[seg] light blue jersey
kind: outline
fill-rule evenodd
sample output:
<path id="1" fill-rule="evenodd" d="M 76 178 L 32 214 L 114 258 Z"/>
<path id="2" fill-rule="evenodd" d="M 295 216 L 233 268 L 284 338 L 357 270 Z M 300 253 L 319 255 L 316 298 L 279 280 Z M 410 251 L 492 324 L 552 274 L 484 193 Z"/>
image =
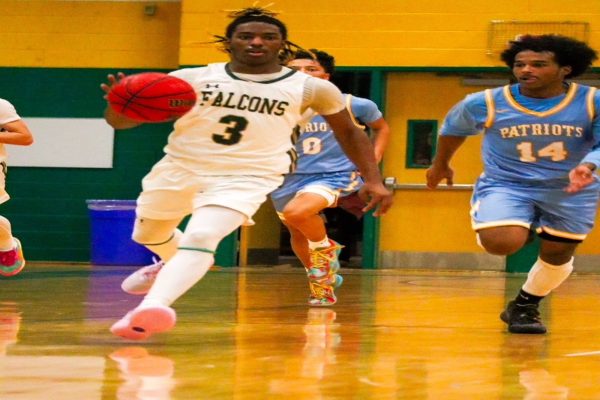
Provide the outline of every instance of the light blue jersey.
<path id="1" fill-rule="evenodd" d="M 478 180 L 471 202 L 472 225 L 475 230 L 498 226 L 516 225 L 543 231 L 555 236 L 577 240 L 582 240 L 591 229 L 595 220 L 600 185 L 597 177 L 595 183 L 574 194 L 563 192 L 569 181 L 568 172 L 582 162 L 589 162 L 600 166 L 600 119 L 597 114 L 600 109 L 600 94 L 593 88 L 572 83 L 566 94 L 547 99 L 537 99 L 521 95 L 518 84 L 479 92 L 468 96 L 449 111 L 442 126 L 440 134 L 451 136 L 466 136 L 484 132 L 482 152 L 484 172 Z"/>
<path id="2" fill-rule="evenodd" d="M 295 145 L 298 158 L 294 174 L 307 174 L 329 172 L 354 171 L 358 169 L 348 158 L 335 138 L 333 131 L 322 116 L 318 115 L 305 124 Z M 382 114 L 375 103 L 371 100 L 346 94 L 346 104 L 354 122 L 358 127 L 365 128 L 358 122 L 370 123 L 382 118 Z"/>
<path id="3" fill-rule="evenodd" d="M 357 168 L 346 156 L 336 139 L 333 131 L 322 116 L 318 115 L 305 124 L 296 144 L 298 158 L 295 171 L 287 175 L 281 187 L 270 194 L 276 210 L 280 216 L 285 205 L 299 193 L 306 192 L 316 193 L 324 197 L 328 202 L 328 206 L 335 206 L 339 197 L 344 197 L 358 190 L 363 182 L 357 172 Z M 358 127 L 365 128 L 358 122 L 370 123 L 382 118 L 382 114 L 375 103 L 370 100 L 346 94 L 346 106 L 350 113 L 353 121 Z"/>
<path id="4" fill-rule="evenodd" d="M 546 185 L 551 181 L 558 187 L 565 187 L 568 181 L 568 172 L 581 162 L 588 161 L 600 166 L 600 149 L 592 151 L 592 148 L 600 143 L 600 118 L 595 118 L 595 110 L 600 110 L 600 96 L 594 88 L 575 84 L 571 84 L 567 94 L 547 99 L 538 99 L 522 96 L 519 91 L 519 85 L 507 86 L 473 94 L 468 96 L 448 113 L 441 129 L 440 135 L 465 136 L 484 132 L 482 154 L 485 176 L 497 180 L 530 185 L 541 183 Z"/>

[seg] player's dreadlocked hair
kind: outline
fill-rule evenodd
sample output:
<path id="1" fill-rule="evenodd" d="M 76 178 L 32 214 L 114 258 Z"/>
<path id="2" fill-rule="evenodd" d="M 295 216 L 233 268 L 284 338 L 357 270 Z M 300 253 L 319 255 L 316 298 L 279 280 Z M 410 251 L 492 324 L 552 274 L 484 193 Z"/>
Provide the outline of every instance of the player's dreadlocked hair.
<path id="1" fill-rule="evenodd" d="M 295 53 L 300 47 L 287 40 L 288 33 L 287 28 L 283 22 L 276 18 L 277 13 L 257 6 L 253 6 L 239 10 L 231 11 L 228 16 L 234 19 L 226 28 L 225 36 L 221 36 L 215 35 L 215 41 L 213 42 L 221 45 L 222 50 L 229 52 L 227 44 L 232 37 L 235 30 L 239 25 L 250 22 L 262 22 L 273 25 L 278 27 L 284 41 L 284 47 L 281 51 L 279 57 L 282 64 L 286 63 L 293 58 Z"/>
<path id="2" fill-rule="evenodd" d="M 501 53 L 501 59 L 512 69 L 516 56 L 519 52 L 528 50 L 536 52 L 552 52 L 557 63 L 561 66 L 570 66 L 573 71 L 565 78 L 572 78 L 580 75 L 587 70 L 598 57 L 596 51 L 590 47 L 585 43 L 569 37 L 558 35 L 524 35 L 515 40 L 510 42 L 510 46 Z"/>
<path id="3" fill-rule="evenodd" d="M 318 62 L 329 75 L 333 75 L 335 70 L 335 58 L 331 55 L 324 51 L 312 48 L 308 50 L 301 49 L 297 50 L 293 58 L 294 59 L 308 59 L 313 60 Z"/>

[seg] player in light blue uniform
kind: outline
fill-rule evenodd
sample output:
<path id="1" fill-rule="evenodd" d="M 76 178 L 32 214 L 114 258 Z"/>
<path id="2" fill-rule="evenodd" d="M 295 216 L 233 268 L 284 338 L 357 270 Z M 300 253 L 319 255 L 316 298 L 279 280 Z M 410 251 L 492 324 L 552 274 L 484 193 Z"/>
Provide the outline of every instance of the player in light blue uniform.
<path id="1" fill-rule="evenodd" d="M 600 183 L 593 172 L 600 163 L 600 95 L 595 88 L 564 81 L 583 73 L 597 57 L 595 51 L 582 42 L 556 35 L 527 36 L 512 42 L 502 54 L 502 59 L 513 71 L 518 83 L 469 95 L 450 110 L 441 128 L 437 155 L 427 174 L 428 187 L 434 188 L 444 179 L 452 185 L 453 172 L 449 165 L 452 156 L 468 136 L 484 132 L 482 152 L 484 171 L 478 180 L 471 201 L 472 225 L 483 248 L 491 254 L 506 255 L 514 253 L 528 242 L 530 231 L 536 231 L 541 240 L 540 254 L 517 298 L 509 303 L 501 318 L 513 333 L 545 333 L 546 329 L 539 317 L 538 306 L 540 301 L 567 278 L 573 269 L 573 255 L 577 246 L 593 228 L 599 196 Z"/>
<path id="2" fill-rule="evenodd" d="M 319 213 L 327 207 L 336 207 L 339 199 L 357 191 L 362 183 L 357 167 L 349 160 L 336 140 L 332 130 L 323 117 L 309 110 L 308 121 L 303 125 L 295 145 L 298 156 L 296 170 L 292 173 L 287 175 L 282 186 L 270 195 L 280 218 L 290 231 L 292 248 L 307 270 L 311 292 L 309 304 L 315 306 L 323 306 L 332 305 L 337 301 L 333 289 L 341 284 L 342 278 L 336 273 L 339 269 L 338 257 L 341 246 L 327 237 L 325 224 Z M 389 138 L 389 127 L 377 105 L 370 100 L 345 94 L 346 106 L 355 124 L 364 129 L 363 122 L 374 132 L 374 148 L 376 160 L 380 162 Z M 298 52 L 288 66 L 322 79 L 329 79 L 334 71 L 334 58 L 325 52 L 312 49 L 308 52 L 302 51 Z"/>
<path id="3" fill-rule="evenodd" d="M 316 115 L 305 124 L 301 131 L 295 146 L 298 157 L 294 172 L 287 175 L 283 185 L 271 195 L 273 201 L 278 214 L 282 213 L 285 205 L 299 193 L 309 188 L 319 187 L 319 192 L 323 191 L 325 196 L 335 198 L 344 197 L 358 190 L 362 182 L 357 168 L 345 154 L 336 140 L 332 130 L 322 116 Z M 353 96 L 345 93 L 347 108 L 358 127 L 366 128 L 356 120 L 364 121 L 367 125 L 384 118 L 374 101 L 367 99 Z M 333 200 L 331 205 L 336 204 Z"/>

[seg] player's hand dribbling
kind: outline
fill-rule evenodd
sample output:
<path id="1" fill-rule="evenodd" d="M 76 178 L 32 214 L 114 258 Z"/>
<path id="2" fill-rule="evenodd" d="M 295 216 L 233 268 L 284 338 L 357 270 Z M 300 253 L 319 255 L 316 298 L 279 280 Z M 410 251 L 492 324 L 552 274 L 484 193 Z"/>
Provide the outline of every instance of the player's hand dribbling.
<path id="1" fill-rule="evenodd" d="M 108 84 L 103 82 L 100 86 L 101 88 L 105 93 L 104 99 L 107 100 L 108 93 L 109 93 L 114 85 L 118 84 L 118 82 L 124 78 L 125 78 L 125 74 L 121 72 L 118 72 L 116 76 L 112 74 L 107 75 Z"/>
<path id="2" fill-rule="evenodd" d="M 583 163 L 572 169 L 569 173 L 569 179 L 570 183 L 565 189 L 566 192 L 571 193 L 575 193 L 594 182 L 594 173 L 592 169 L 587 165 Z"/>
<path id="3" fill-rule="evenodd" d="M 426 171 L 427 187 L 431 189 L 436 189 L 440 182 L 445 179 L 448 186 L 453 186 L 453 177 L 454 173 L 453 169 L 448 166 L 441 166 L 434 164 Z"/>
<path id="4" fill-rule="evenodd" d="M 393 193 L 384 186 L 383 183 L 371 183 L 365 182 L 358 193 L 361 199 L 367 203 L 365 207 L 361 211 L 366 212 L 372 209 L 375 209 L 373 216 L 377 217 L 385 214 L 393 204 Z"/>

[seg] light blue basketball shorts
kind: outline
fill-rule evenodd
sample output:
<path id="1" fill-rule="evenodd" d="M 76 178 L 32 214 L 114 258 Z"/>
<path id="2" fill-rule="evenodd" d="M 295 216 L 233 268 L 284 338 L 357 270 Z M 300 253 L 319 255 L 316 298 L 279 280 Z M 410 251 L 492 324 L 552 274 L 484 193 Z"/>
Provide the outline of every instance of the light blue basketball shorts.
<path id="1" fill-rule="evenodd" d="M 564 191 L 566 184 L 552 187 L 541 182 L 539 186 L 523 185 L 513 185 L 483 177 L 476 182 L 471 202 L 471 212 L 472 226 L 474 230 L 502 226 L 521 226 L 540 232 L 544 231 L 554 236 L 582 241 L 594 226 L 599 197 L 600 185 L 597 181 L 579 192 L 571 194 Z"/>
<path id="2" fill-rule="evenodd" d="M 297 194 L 305 192 L 317 193 L 327 199 L 329 206 L 335 206 L 338 198 L 348 195 L 359 189 L 363 183 L 362 179 L 355 170 L 345 172 L 320 173 L 316 174 L 292 174 L 286 175 L 283 184 L 271 194 L 271 198 L 277 212 L 281 213 L 288 202 L 292 200 Z"/>

